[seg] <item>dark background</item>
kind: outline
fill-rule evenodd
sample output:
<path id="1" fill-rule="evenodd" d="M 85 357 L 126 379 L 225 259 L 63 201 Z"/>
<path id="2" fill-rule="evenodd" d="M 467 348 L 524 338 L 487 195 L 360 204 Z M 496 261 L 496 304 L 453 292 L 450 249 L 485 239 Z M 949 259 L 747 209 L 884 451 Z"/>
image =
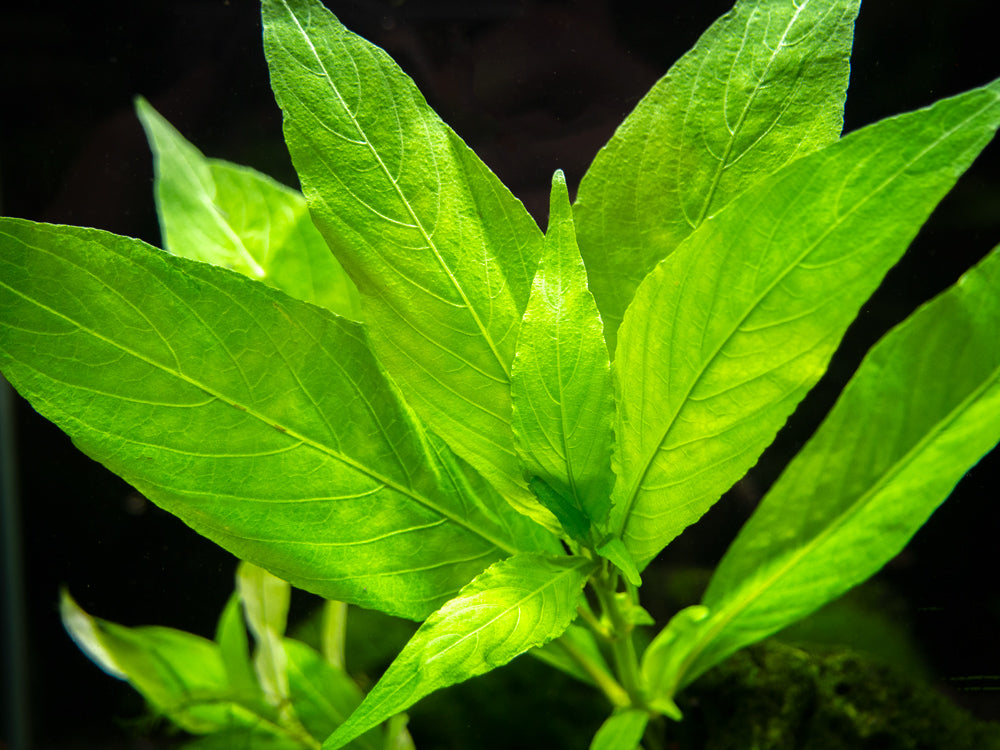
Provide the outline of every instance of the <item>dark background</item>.
<path id="1" fill-rule="evenodd" d="M 130 102 L 142 94 L 206 154 L 253 166 L 295 186 L 261 48 L 258 4 L 252 0 L 148 1 L 141 3 L 38 2 L 0 12 L 0 214 L 97 227 L 160 244 L 151 191 L 152 161 Z M 327 4 L 353 30 L 387 49 L 418 84 L 437 111 L 460 133 L 543 224 L 551 171 L 564 168 L 572 190 L 595 153 L 644 92 L 730 3 L 725 0 L 643 3 L 590 0 L 575 3 L 522 0 L 328 0 Z M 164 624 L 209 635 L 231 587 L 234 560 L 74 450 L 66 436 L 16 400 L 23 580 L 26 591 L 31 736 L 37 748 L 144 747 L 129 724 L 142 710 L 129 688 L 101 673 L 73 647 L 58 623 L 57 588 L 65 584 L 88 612 L 127 624 Z M 879 579 L 900 596 L 902 614 L 941 689 L 982 718 L 1000 719 L 1000 588 L 994 547 L 1000 525 L 996 485 L 1000 460 L 996 451 L 982 462 Z M 866 349 L 885 329 L 949 283 L 1000 240 L 1000 146 L 994 144 L 963 178 L 851 330 L 830 372 L 752 474 L 664 554 L 659 567 L 715 563 L 758 498 L 815 425 Z M 859 17 L 846 115 L 848 130 L 986 82 L 998 74 L 992 4 L 978 0 L 866 0 Z M 518 705 L 532 711 L 530 694 Z"/>

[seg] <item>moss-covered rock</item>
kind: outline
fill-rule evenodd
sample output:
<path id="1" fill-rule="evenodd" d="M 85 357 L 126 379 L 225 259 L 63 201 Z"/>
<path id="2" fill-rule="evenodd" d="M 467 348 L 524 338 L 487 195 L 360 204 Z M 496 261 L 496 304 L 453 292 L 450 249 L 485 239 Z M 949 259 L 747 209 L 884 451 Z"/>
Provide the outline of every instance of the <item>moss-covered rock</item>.
<path id="1" fill-rule="evenodd" d="M 681 750 L 913 750 L 1000 750 L 1000 724 L 977 721 L 927 684 L 903 676 L 884 664 L 848 650 L 828 650 L 818 654 L 775 642 L 766 642 L 743 650 L 703 676 L 681 694 L 679 704 L 686 715 L 683 722 L 668 727 L 669 746 Z"/>

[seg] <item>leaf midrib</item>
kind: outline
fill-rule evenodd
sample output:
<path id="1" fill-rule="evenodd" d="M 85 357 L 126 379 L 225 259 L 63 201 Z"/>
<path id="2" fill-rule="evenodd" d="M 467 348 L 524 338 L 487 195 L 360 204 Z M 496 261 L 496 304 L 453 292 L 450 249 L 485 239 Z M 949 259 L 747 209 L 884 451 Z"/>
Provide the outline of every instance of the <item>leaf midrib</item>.
<path id="1" fill-rule="evenodd" d="M 993 99 L 936 138 L 913 157 L 907 161 L 834 222 L 790 264 L 784 272 L 778 275 L 757 297 L 735 324 L 729 334 L 722 339 L 686 390 L 656 446 L 650 453 L 627 496 L 626 507 L 620 526 L 621 534 L 625 531 L 641 490 L 644 481 L 662 447 L 687 403 L 690 395 L 722 351 L 747 319 L 785 278 L 799 268 L 804 260 L 834 231 L 925 155 L 996 103 L 999 98 L 995 94 Z M 877 152 L 869 158 L 878 156 Z"/>
<path id="2" fill-rule="evenodd" d="M 753 91 L 747 100 L 728 139 L 724 153 L 717 161 L 717 166 L 714 172 L 711 184 L 706 193 L 702 206 L 695 220 L 691 225 L 692 231 L 702 224 L 713 201 L 724 173 L 731 165 L 727 163 L 741 129 L 760 92 L 764 88 L 763 83 L 781 50 L 783 49 L 785 41 L 800 15 L 810 2 L 806 0 L 801 6 L 797 6 L 794 15 L 789 21 L 756 84 Z M 758 14 L 758 8 L 753 8 L 747 24 L 748 29 L 754 15 Z M 727 80 L 726 85 L 727 90 L 731 80 Z M 723 97 L 723 106 L 725 106 L 725 97 Z M 683 212 L 683 203 L 680 204 Z"/>
<path id="3" fill-rule="evenodd" d="M 219 401 L 248 414 L 269 427 L 279 425 L 286 436 L 348 466 L 356 471 L 417 502 L 442 517 L 510 554 L 517 552 L 512 546 L 473 526 L 463 519 L 444 510 L 428 498 L 361 464 L 352 458 L 330 448 L 282 424 L 280 420 L 271 420 L 251 406 L 245 406 L 177 370 L 155 361 L 123 344 L 106 337 L 89 327 L 27 295 L 0 280 L 0 285 L 22 299 L 37 306 L 49 314 L 74 326 L 80 331 L 160 371 L 201 390 Z M 90 271 L 73 263 L 79 269 L 91 276 Z M 68 258 L 57 256 L 61 260 L 72 263 Z M 37 251 L 50 252 L 36 246 Z"/>
<path id="4" fill-rule="evenodd" d="M 510 364 L 499 352 L 495 343 L 464 290 L 445 261 L 436 243 L 428 232 L 406 196 L 384 162 L 365 131 L 335 85 L 323 61 L 308 35 L 299 22 L 298 18 L 288 5 L 287 0 L 281 0 L 282 4 L 293 20 L 297 29 L 323 72 L 324 77 L 339 103 L 378 165 L 385 178 L 392 186 L 397 196 L 402 203 L 441 268 L 462 300 L 463 306 L 467 309 L 480 333 L 505 376 L 505 382 L 510 383 Z"/>
<path id="5" fill-rule="evenodd" d="M 689 667 L 727 624 L 748 608 L 773 585 L 803 559 L 820 547 L 833 535 L 845 527 L 898 476 L 907 469 L 954 423 L 966 413 L 985 392 L 1000 381 L 1000 366 L 993 368 L 991 375 L 984 378 L 982 383 L 932 426 L 918 442 L 884 470 L 872 485 L 807 544 L 799 547 L 787 560 L 765 579 L 757 583 L 742 597 L 719 611 L 725 615 L 712 618 L 713 626 L 707 629 L 698 646 L 690 651 L 677 672 L 676 685 Z"/>
<path id="6" fill-rule="evenodd" d="M 473 630 L 461 634 L 460 638 L 449 645 L 444 649 L 417 661 L 421 664 L 425 664 L 439 658 L 458 645 L 474 635 L 478 637 L 479 632 L 521 607 L 524 602 L 541 595 L 546 590 L 565 577 L 576 573 L 580 573 L 585 566 L 581 561 L 571 567 L 567 567 L 530 592 L 522 596 L 515 604 L 509 605 Z M 377 706 L 386 704 L 400 691 L 412 684 L 414 680 L 422 677 L 420 671 L 412 674 L 409 678 L 396 685 L 391 692 L 380 700 Z M 449 618 L 459 617 L 461 613 L 451 612 Z M 483 595 L 487 590 L 475 592 L 474 596 Z M 374 712 L 374 707 L 369 713 Z"/>

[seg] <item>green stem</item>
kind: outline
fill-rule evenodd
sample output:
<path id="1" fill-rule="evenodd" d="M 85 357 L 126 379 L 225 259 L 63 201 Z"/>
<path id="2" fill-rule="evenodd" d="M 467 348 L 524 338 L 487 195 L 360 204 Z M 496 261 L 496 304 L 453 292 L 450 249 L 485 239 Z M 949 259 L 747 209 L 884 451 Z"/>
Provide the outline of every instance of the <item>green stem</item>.
<path id="1" fill-rule="evenodd" d="M 638 661 L 632 636 L 633 626 L 623 615 L 615 595 L 613 577 L 603 574 L 591 579 L 591 583 L 601 606 L 602 610 L 610 625 L 609 639 L 618 677 L 629 697 L 631 706 L 642 709 L 648 708 L 643 690 Z"/>
<path id="2" fill-rule="evenodd" d="M 615 708 L 624 708 L 630 706 L 630 696 L 622 686 L 607 671 L 597 664 L 565 637 L 561 637 L 556 642 L 577 665 L 587 674 L 602 691 Z"/>
<path id="3" fill-rule="evenodd" d="M 611 634 L 608 628 L 596 617 L 588 604 L 585 603 L 577 608 L 577 612 L 595 634 L 604 639 L 610 639 Z"/>

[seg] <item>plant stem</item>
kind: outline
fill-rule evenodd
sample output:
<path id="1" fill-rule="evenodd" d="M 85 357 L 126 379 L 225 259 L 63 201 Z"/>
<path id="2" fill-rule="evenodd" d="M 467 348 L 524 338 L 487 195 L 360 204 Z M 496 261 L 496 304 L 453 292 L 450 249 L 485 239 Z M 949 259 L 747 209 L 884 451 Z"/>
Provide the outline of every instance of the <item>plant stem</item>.
<path id="1" fill-rule="evenodd" d="M 618 678 L 629 697 L 631 706 L 642 709 L 648 708 L 643 690 L 638 661 L 632 637 L 633 626 L 623 614 L 618 601 L 613 583 L 614 579 L 603 573 L 591 579 L 591 584 L 601 605 L 602 611 L 610 627 L 610 631 L 607 635 L 613 654 Z"/>
<path id="2" fill-rule="evenodd" d="M 626 690 L 604 669 L 600 665 L 596 664 L 571 641 L 564 636 L 556 641 L 572 660 L 590 677 L 606 696 L 613 706 L 622 708 L 630 706 L 630 697 Z"/>

